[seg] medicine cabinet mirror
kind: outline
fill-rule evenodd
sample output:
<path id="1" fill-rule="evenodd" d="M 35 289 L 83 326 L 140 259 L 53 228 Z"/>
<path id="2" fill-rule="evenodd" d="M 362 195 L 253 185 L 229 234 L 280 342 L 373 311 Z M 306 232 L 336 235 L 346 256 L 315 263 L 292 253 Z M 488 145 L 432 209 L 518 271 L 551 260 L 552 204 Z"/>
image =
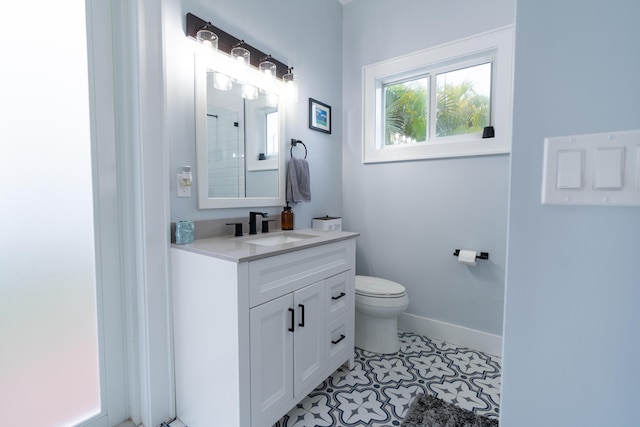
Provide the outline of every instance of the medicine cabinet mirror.
<path id="1" fill-rule="evenodd" d="M 278 88 L 269 87 L 269 92 L 262 90 L 256 85 L 250 88 L 254 89 L 253 100 L 251 95 L 242 97 L 246 82 L 232 76 L 220 75 L 204 56 L 196 54 L 195 69 L 195 110 L 198 205 L 199 209 L 272 206 L 281 206 L 285 204 L 284 127 L 284 110 L 282 96 L 278 96 Z M 225 80 L 226 90 L 216 89 L 222 82 L 213 80 L 220 77 Z"/>

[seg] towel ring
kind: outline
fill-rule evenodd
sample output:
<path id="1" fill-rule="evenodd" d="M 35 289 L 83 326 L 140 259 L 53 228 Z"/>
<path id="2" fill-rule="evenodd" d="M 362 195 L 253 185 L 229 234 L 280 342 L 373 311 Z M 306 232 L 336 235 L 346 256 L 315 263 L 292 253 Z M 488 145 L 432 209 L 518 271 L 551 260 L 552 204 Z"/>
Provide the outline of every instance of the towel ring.
<path id="1" fill-rule="evenodd" d="M 293 156 L 293 152 L 292 154 L 293 147 L 297 145 L 298 143 L 303 145 L 305 152 L 304 159 L 308 158 L 307 157 L 307 148 L 306 146 L 301 140 L 291 139 L 291 143 L 290 154 L 292 158 Z"/>

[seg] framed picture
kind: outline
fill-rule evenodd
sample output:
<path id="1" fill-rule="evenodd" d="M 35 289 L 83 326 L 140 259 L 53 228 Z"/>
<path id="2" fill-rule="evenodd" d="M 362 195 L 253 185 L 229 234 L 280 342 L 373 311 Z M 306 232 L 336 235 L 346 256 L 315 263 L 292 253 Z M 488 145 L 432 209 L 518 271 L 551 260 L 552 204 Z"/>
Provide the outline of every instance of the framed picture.
<path id="1" fill-rule="evenodd" d="M 331 107 L 314 99 L 309 98 L 309 128 L 315 130 L 331 134 Z"/>

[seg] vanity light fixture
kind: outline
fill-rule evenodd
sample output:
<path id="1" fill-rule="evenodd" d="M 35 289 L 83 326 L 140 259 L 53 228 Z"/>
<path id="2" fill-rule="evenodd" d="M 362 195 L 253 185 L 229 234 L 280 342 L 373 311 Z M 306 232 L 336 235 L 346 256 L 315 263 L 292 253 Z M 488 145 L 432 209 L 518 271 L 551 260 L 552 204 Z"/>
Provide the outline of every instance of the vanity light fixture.
<path id="1" fill-rule="evenodd" d="M 260 92 L 266 94 L 266 105 L 269 107 L 276 107 L 278 104 L 279 98 L 277 94 L 273 93 L 276 82 L 276 74 L 277 68 L 275 64 L 270 61 L 272 55 L 268 55 L 267 57 L 263 58 L 258 67 L 261 75 L 262 85 Z"/>
<path id="2" fill-rule="evenodd" d="M 217 47 L 215 59 L 213 55 L 207 55 L 209 59 L 208 69 L 214 72 L 214 88 L 221 90 L 229 90 L 235 82 L 250 86 L 243 89 L 244 98 L 253 96 L 254 88 L 267 95 L 267 106 L 277 106 L 279 96 L 284 96 L 286 90 L 289 94 L 286 99 L 297 99 L 297 84 L 289 66 L 281 62 L 219 28 L 190 13 L 186 14 L 186 35 L 211 48 L 206 50 L 213 51 L 213 46 Z"/>
<path id="3" fill-rule="evenodd" d="M 199 29 L 196 34 L 196 40 L 206 48 L 206 49 L 211 51 L 214 55 L 217 54 L 218 46 L 218 42 L 219 38 L 210 28 L 212 27 L 210 22 Z"/>
<path id="4" fill-rule="evenodd" d="M 269 107 L 277 107 L 279 102 L 279 96 L 276 94 L 269 92 L 266 95 L 266 105 Z"/>
<path id="5" fill-rule="evenodd" d="M 282 80 L 285 85 L 285 92 L 288 101 L 294 103 L 298 101 L 298 96 L 297 77 L 293 73 L 293 67 L 289 67 L 286 73 L 282 76 Z"/>
<path id="6" fill-rule="evenodd" d="M 276 65 L 268 59 L 272 58 L 269 54 L 267 57 L 263 58 L 259 65 L 259 70 L 262 77 L 263 87 L 261 90 L 262 93 L 266 93 L 270 92 L 273 85 L 276 74 Z"/>
<path id="7" fill-rule="evenodd" d="M 232 78 L 222 73 L 216 71 L 213 75 L 213 83 L 215 88 L 219 90 L 227 91 L 232 89 Z"/>
<path id="8" fill-rule="evenodd" d="M 259 95 L 259 93 L 258 89 L 254 86 L 247 83 L 244 83 L 242 87 L 242 95 L 244 99 L 251 100 L 257 99 Z"/>
<path id="9" fill-rule="evenodd" d="M 250 51 L 242 47 L 244 40 L 241 40 L 236 46 L 231 49 L 231 56 L 234 61 L 236 74 L 234 77 L 237 81 L 243 81 L 249 67 L 250 63 Z"/>

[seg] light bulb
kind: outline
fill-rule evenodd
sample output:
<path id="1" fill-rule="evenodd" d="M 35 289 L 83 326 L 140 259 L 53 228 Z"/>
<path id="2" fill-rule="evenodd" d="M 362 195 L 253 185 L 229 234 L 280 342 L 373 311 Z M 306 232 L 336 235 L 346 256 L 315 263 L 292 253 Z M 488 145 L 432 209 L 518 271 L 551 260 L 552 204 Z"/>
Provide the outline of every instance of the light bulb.
<path id="1" fill-rule="evenodd" d="M 234 76 L 235 80 L 241 82 L 245 80 L 245 76 L 250 64 L 250 53 L 247 49 L 237 46 L 239 47 L 234 47 L 231 51 L 231 56 L 234 61 L 235 67 L 235 74 Z"/>
<path id="2" fill-rule="evenodd" d="M 296 81 L 296 77 L 292 74 L 292 68 L 290 68 L 287 73 L 283 75 L 282 79 L 285 85 L 285 93 L 288 101 L 294 103 L 298 101 L 298 89 Z"/>
<path id="3" fill-rule="evenodd" d="M 204 28 L 199 30 L 196 34 L 196 40 L 206 48 L 214 53 L 217 53 L 218 47 L 218 36 L 210 30 Z"/>
<path id="4" fill-rule="evenodd" d="M 262 86 L 260 92 L 265 93 L 271 91 L 274 84 L 274 80 L 276 75 L 276 65 L 270 61 L 266 60 L 259 63 L 259 68 L 261 75 L 261 84 Z"/>

